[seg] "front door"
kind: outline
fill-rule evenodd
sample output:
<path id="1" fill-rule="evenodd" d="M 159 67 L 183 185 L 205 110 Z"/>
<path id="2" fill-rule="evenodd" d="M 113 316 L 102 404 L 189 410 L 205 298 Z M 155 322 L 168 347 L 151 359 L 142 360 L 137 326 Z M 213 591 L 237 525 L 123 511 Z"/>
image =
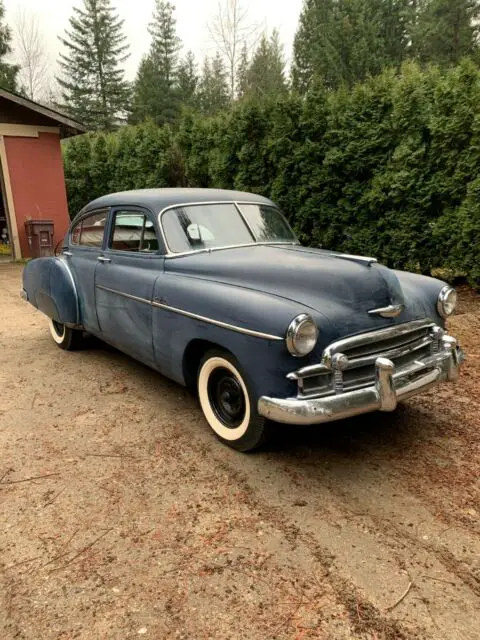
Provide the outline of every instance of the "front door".
<path id="1" fill-rule="evenodd" d="M 154 283 L 164 267 L 164 259 L 159 251 L 159 245 L 153 221 L 148 212 L 138 207 L 118 207 L 113 209 L 109 235 L 95 274 L 95 293 L 97 313 L 102 337 L 122 350 L 149 365 L 155 365 L 152 335 L 152 303 Z"/>
<path id="2" fill-rule="evenodd" d="M 95 304 L 95 271 L 98 264 L 98 259 L 102 254 L 105 231 L 107 225 L 109 209 L 93 211 L 82 217 L 75 225 L 70 232 L 69 245 L 63 253 L 67 260 L 73 274 L 79 298 L 80 314 L 83 324 L 86 330 L 96 334 L 100 331 Z"/>

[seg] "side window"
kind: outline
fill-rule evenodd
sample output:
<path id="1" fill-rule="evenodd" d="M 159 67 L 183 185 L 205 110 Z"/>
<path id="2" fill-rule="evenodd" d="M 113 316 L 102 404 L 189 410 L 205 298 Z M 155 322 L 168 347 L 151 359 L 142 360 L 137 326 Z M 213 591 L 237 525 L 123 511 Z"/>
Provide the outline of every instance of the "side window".
<path id="1" fill-rule="evenodd" d="M 71 236 L 72 244 L 76 245 L 101 248 L 103 244 L 103 240 L 105 228 L 108 217 L 108 211 L 103 211 L 85 217 L 72 229 Z"/>
<path id="2" fill-rule="evenodd" d="M 79 244 L 81 232 L 82 222 L 80 222 L 74 227 L 73 228 L 71 232 L 71 240 L 72 244 L 78 245 Z"/>
<path id="3" fill-rule="evenodd" d="M 135 211 L 117 211 L 114 216 L 111 240 L 109 246 L 112 250 L 116 250 L 134 252 L 156 252 L 159 246 L 153 223 L 146 215 Z"/>

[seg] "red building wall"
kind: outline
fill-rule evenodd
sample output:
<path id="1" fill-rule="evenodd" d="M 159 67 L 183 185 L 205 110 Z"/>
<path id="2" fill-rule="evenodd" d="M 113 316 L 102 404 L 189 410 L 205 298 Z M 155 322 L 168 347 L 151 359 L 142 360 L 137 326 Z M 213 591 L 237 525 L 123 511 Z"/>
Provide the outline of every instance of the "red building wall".
<path id="1" fill-rule="evenodd" d="M 38 138 L 34 137 L 13 137 L 5 136 L 5 146 L 22 256 L 28 258 L 31 254 L 25 232 L 24 222 L 28 219 L 53 220 L 55 233 L 54 246 L 64 237 L 69 225 L 69 220 L 63 166 L 59 135 L 54 133 L 40 133 Z"/>

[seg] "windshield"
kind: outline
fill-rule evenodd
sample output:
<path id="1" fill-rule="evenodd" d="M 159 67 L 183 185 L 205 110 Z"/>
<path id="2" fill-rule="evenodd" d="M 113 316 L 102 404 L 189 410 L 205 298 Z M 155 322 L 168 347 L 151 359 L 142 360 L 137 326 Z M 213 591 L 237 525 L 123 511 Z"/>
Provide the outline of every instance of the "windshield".
<path id="1" fill-rule="evenodd" d="M 253 244 L 257 242 L 280 243 L 294 243 L 298 242 L 293 232 L 279 211 L 274 206 L 254 204 L 238 204 L 241 213 L 234 203 L 215 203 L 184 206 L 166 210 L 161 217 L 161 223 L 170 252 L 179 253 L 238 245 Z"/>

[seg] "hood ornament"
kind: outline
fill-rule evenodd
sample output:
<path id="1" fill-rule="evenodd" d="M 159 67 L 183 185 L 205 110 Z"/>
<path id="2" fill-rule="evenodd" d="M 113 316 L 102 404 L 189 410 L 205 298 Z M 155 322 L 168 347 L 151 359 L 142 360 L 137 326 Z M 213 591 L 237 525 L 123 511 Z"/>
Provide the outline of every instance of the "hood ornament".
<path id="1" fill-rule="evenodd" d="M 386 307 L 375 309 L 367 312 L 371 315 L 378 315 L 385 318 L 393 318 L 398 316 L 405 310 L 405 305 L 401 304 L 395 305 L 390 305 Z"/>

